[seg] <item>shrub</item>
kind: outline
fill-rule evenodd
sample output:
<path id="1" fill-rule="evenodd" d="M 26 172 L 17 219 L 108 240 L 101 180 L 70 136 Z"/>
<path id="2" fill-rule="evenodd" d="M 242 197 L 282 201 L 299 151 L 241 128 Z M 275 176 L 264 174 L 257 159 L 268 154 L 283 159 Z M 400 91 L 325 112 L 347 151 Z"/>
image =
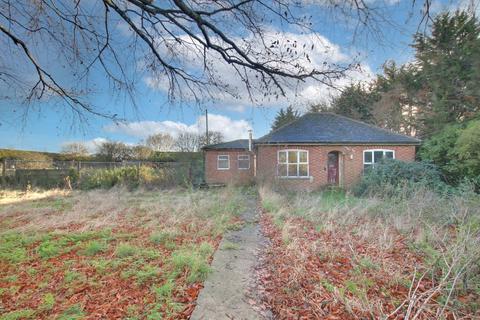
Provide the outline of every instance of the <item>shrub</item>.
<path id="1" fill-rule="evenodd" d="M 476 184 L 477 191 L 480 187 L 480 120 L 473 120 L 464 125 L 451 125 L 426 140 L 419 151 L 419 155 L 422 160 L 430 161 L 439 167 L 449 183 L 456 185 L 462 182 L 465 178 Z"/>
<path id="2" fill-rule="evenodd" d="M 68 176 L 72 185 L 76 185 L 78 182 L 79 178 L 79 174 L 77 170 L 73 168 L 70 168 L 68 172 Z"/>
<path id="3" fill-rule="evenodd" d="M 88 190 L 93 189 L 99 188 L 103 188 L 107 189 L 117 185 L 122 185 L 130 187 L 134 187 L 138 186 L 138 171 L 136 167 L 133 166 L 129 167 L 125 167 L 109 169 L 94 170 L 90 170 L 82 173 L 80 180 L 80 188 Z"/>
<path id="4" fill-rule="evenodd" d="M 378 164 L 365 172 L 360 182 L 355 187 L 353 192 L 357 195 L 373 194 L 382 195 L 390 195 L 395 192 L 400 188 L 413 191 L 417 187 L 421 187 L 440 192 L 446 191 L 449 187 L 442 181 L 442 176 L 439 170 L 435 165 L 425 162 L 404 162 L 392 159 L 388 159 Z"/>
<path id="5" fill-rule="evenodd" d="M 145 164 L 139 167 L 133 166 L 109 169 L 93 169 L 83 171 L 78 184 L 81 189 L 88 190 L 99 188 L 107 189 L 118 185 L 125 186 L 129 188 L 135 188 L 139 186 L 151 187 L 150 186 L 168 187 L 181 184 L 188 180 L 188 170 L 182 166 L 169 166 L 157 168 L 150 167 Z"/>

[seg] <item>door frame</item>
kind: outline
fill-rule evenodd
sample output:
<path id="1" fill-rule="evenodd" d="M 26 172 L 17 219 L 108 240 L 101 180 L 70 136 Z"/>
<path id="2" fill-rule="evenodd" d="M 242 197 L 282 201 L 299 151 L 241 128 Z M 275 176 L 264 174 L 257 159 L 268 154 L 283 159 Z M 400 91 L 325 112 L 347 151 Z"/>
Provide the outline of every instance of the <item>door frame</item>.
<path id="1" fill-rule="evenodd" d="M 332 150 L 327 153 L 327 185 L 332 185 L 336 186 L 343 187 L 343 176 L 344 156 L 342 152 L 337 150 Z M 329 176 L 330 174 L 328 166 L 329 164 L 329 153 L 336 154 L 337 158 L 337 179 L 336 183 L 332 184 L 330 182 Z"/>

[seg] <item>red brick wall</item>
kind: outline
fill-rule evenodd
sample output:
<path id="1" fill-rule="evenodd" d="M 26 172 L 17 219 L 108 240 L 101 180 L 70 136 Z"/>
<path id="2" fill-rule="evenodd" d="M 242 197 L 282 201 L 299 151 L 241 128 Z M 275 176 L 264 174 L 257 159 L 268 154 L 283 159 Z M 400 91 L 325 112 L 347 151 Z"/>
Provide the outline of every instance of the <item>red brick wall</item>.
<path id="1" fill-rule="evenodd" d="M 247 151 L 240 151 L 242 150 L 234 151 L 231 150 L 227 151 L 209 150 L 205 152 L 205 179 L 208 184 L 246 184 L 253 181 L 254 173 L 254 154 Z M 227 170 L 217 170 L 217 155 L 229 155 L 230 159 L 230 168 Z M 250 170 L 242 170 L 238 169 L 238 155 L 247 155 L 250 154 Z"/>
<path id="2" fill-rule="evenodd" d="M 360 145 L 352 146 L 335 146 L 331 145 L 315 146 L 290 145 L 286 146 L 257 146 L 257 181 L 262 182 L 273 182 L 284 186 L 290 189 L 305 190 L 313 190 L 321 187 L 327 185 L 327 156 L 330 151 L 339 151 L 340 155 L 340 180 L 344 187 L 348 188 L 358 181 L 361 176 L 363 169 L 363 151 L 371 149 L 386 149 L 395 150 L 395 159 L 406 161 L 413 161 L 415 158 L 415 146 L 364 146 Z M 285 149 L 300 149 L 309 151 L 309 178 L 288 179 L 276 178 L 277 155 L 277 151 Z"/>

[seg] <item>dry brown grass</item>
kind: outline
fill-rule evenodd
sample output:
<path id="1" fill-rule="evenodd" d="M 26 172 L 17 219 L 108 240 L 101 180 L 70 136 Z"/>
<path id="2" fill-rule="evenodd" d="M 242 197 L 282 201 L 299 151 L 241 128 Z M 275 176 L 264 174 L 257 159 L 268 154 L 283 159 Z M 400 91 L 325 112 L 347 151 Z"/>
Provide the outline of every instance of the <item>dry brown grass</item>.
<path id="1" fill-rule="evenodd" d="M 202 191 L 192 191 L 185 189 L 176 189 L 157 191 L 138 190 L 131 192 L 122 188 L 114 188 L 109 190 L 79 191 L 68 192 L 57 190 L 38 192 L 33 192 L 26 194 L 11 192 L 4 197 L 4 201 L 0 206 L 0 220 L 8 220 L 9 231 L 56 230 L 71 228 L 78 230 L 92 230 L 104 228 L 114 228 L 120 225 L 140 226 L 151 228 L 160 225 L 173 225 L 186 220 L 200 220 L 213 211 L 218 210 L 222 204 L 230 204 L 233 197 L 240 197 L 235 189 L 225 189 L 218 192 Z M 206 224 L 212 221 L 219 221 L 224 218 L 220 216 L 215 219 L 205 219 Z M 243 201 L 238 201 L 239 207 Z"/>
<path id="2" fill-rule="evenodd" d="M 26 201 L 37 200 L 59 196 L 66 196 L 70 194 L 70 191 L 63 189 L 52 189 L 50 190 L 40 190 L 25 192 L 27 191 L 11 190 L 0 190 L 0 205 L 18 203 Z"/>
<path id="3" fill-rule="evenodd" d="M 480 259 L 480 197 L 471 193 L 445 198 L 427 190 L 418 190 L 410 197 L 386 198 L 358 198 L 336 192 L 310 193 L 279 193 L 263 186 L 260 190 L 263 206 L 269 214 L 265 221 L 266 229 L 273 239 L 281 240 L 280 246 L 274 249 L 275 257 L 270 261 L 278 268 L 269 272 L 285 274 L 286 280 L 280 285 L 301 289 L 298 298 L 303 300 L 305 304 L 315 306 L 305 311 L 300 308 L 298 312 L 328 318 L 321 301 L 330 299 L 349 312 L 342 317 L 355 319 L 364 316 L 375 318 L 389 316 L 393 318 L 402 315 L 410 319 L 436 319 L 444 317 L 451 317 L 471 319 L 480 316 L 480 306 L 476 304 L 480 291 L 479 263 Z M 327 285 L 312 285 L 312 281 L 326 281 Z M 284 307 L 288 305 L 288 296 L 284 301 L 277 302 Z M 277 231 L 269 229 L 271 222 Z M 283 309 L 278 309 L 278 315 L 282 316 Z M 284 254 L 284 259 L 276 258 Z"/>

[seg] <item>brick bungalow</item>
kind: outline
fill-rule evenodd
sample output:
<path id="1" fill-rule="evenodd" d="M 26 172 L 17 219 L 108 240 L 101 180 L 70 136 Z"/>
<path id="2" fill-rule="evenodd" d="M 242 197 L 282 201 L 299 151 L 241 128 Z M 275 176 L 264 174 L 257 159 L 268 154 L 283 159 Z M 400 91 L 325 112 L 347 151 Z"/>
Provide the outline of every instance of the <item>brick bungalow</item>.
<path id="1" fill-rule="evenodd" d="M 249 183 L 254 181 L 275 183 L 297 190 L 312 190 L 331 185 L 347 188 L 359 180 L 364 169 L 368 169 L 384 158 L 393 158 L 405 161 L 415 161 L 415 147 L 420 144 L 420 140 L 342 116 L 327 112 L 323 113 L 308 113 L 291 123 L 281 127 L 256 140 L 248 139 L 242 139 L 203 147 L 205 154 L 205 179 L 208 184 Z"/>

